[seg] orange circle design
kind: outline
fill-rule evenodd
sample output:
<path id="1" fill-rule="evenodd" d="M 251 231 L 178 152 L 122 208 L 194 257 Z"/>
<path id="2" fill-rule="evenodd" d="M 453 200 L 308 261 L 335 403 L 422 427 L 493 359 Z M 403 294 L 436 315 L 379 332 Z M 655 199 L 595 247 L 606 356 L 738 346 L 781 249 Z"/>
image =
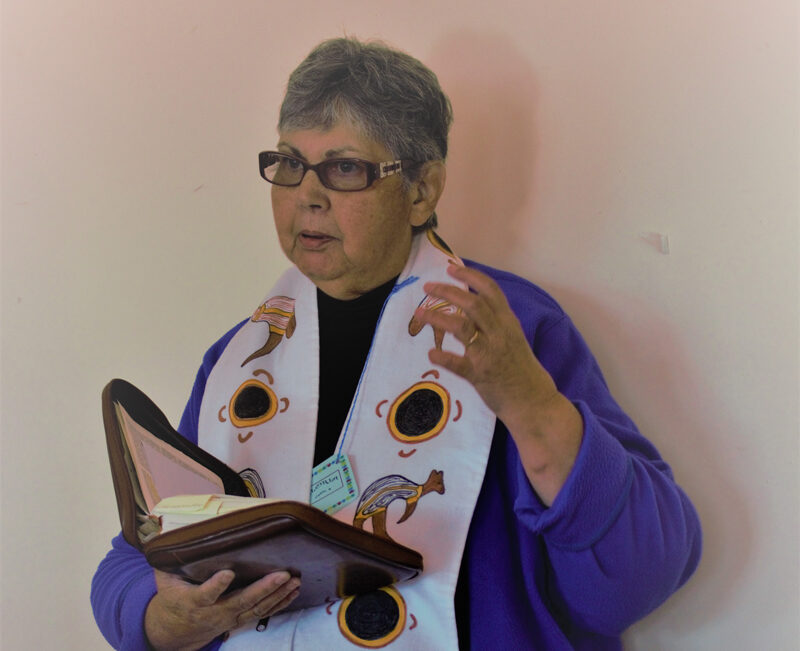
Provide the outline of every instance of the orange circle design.
<path id="1" fill-rule="evenodd" d="M 448 392 L 440 385 L 434 382 L 424 381 L 415 384 L 400 395 L 394 402 L 391 407 L 387 416 L 387 425 L 393 437 L 402 442 L 412 444 L 422 442 L 431 439 L 440 433 L 446 424 L 449 417 L 450 407 L 450 401 Z M 395 418 L 400 405 L 412 394 L 416 391 L 425 389 L 432 391 L 438 395 L 442 401 L 443 407 L 442 413 L 437 423 L 429 430 L 425 433 L 417 436 L 408 436 L 399 431 L 395 423 Z"/>
<path id="2" fill-rule="evenodd" d="M 406 608 L 405 603 L 400 593 L 395 589 L 391 587 L 383 587 L 378 590 L 389 595 L 396 603 L 398 610 L 398 619 L 395 625 L 391 630 L 381 637 L 372 640 L 361 638 L 351 631 L 347 623 L 346 618 L 347 609 L 358 595 L 348 597 L 343 600 L 338 612 L 338 621 L 339 627 L 343 635 L 352 643 L 365 648 L 379 648 L 387 645 L 393 641 L 403 632 L 406 621 Z"/>
<path id="3" fill-rule="evenodd" d="M 243 382 L 233 395 L 230 401 L 228 409 L 228 413 L 231 423 L 237 427 L 253 427 L 261 424 L 273 418 L 277 411 L 278 401 L 275 393 L 265 384 L 256 379 L 251 379 Z M 235 411 L 234 406 L 237 399 L 243 391 L 251 387 L 256 387 L 262 390 L 268 394 L 270 400 L 270 404 L 266 412 L 254 418 L 240 418 Z"/>

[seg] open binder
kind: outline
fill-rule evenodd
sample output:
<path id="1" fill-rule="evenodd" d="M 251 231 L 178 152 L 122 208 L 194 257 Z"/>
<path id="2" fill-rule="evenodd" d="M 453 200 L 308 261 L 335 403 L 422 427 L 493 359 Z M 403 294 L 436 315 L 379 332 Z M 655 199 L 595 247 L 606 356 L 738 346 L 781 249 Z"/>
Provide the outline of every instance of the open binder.
<path id="1" fill-rule="evenodd" d="M 289 610 L 309 607 L 356 594 L 370 592 L 393 583 L 411 579 L 422 571 L 422 557 L 418 552 L 337 520 L 310 505 L 292 501 L 278 501 L 240 510 L 162 533 L 149 515 L 146 494 L 154 492 L 162 498 L 182 493 L 213 492 L 244 496 L 250 495 L 246 482 L 238 473 L 176 432 L 158 407 L 141 391 L 126 381 L 115 378 L 103 389 L 102 402 L 107 444 L 123 537 L 132 545 L 142 551 L 152 567 L 182 576 L 193 582 L 203 582 L 220 569 L 232 569 L 237 577 L 230 589 L 244 586 L 272 571 L 285 570 L 301 578 L 300 594 L 290 605 Z M 149 462 L 135 444 L 130 450 L 129 441 L 137 431 L 153 451 Z M 205 482 L 218 487 L 217 491 L 195 490 Z M 139 476 L 145 477 L 145 486 L 141 485 Z"/>

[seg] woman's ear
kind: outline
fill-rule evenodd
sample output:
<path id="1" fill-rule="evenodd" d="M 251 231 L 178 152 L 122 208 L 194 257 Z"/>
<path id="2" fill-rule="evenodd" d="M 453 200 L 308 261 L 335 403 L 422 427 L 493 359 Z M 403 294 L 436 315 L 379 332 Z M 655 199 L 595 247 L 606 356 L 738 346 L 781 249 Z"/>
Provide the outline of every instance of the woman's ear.
<path id="1" fill-rule="evenodd" d="M 412 205 L 409 220 L 412 226 L 421 226 L 426 223 L 428 219 L 434 211 L 445 186 L 446 178 L 446 168 L 443 160 L 426 161 L 418 179 L 412 183 Z"/>

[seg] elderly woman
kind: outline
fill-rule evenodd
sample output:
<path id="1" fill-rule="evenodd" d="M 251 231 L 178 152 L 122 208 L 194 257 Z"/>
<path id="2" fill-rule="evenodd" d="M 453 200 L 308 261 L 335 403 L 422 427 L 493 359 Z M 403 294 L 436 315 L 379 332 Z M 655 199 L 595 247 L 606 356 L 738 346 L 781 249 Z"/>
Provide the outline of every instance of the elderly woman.
<path id="1" fill-rule="evenodd" d="M 280 245 L 292 264 L 249 319 L 233 328 L 206 353 L 179 430 L 237 470 L 248 470 L 266 495 L 317 502 L 311 483 L 312 467 L 346 463 L 359 490 L 333 516 L 416 549 L 425 557 L 425 572 L 369 598 L 282 613 L 302 586 L 285 572 L 273 573 L 238 591 L 226 593 L 234 573 L 222 570 L 199 586 L 150 569 L 143 557 L 119 536 L 95 575 L 91 592 L 96 618 L 107 639 L 117 648 L 251 648 L 346 649 L 392 645 L 396 649 L 455 648 L 620 649 L 620 632 L 664 601 L 695 569 L 700 553 L 700 528 L 694 509 L 655 450 L 613 400 L 595 362 L 576 329 L 552 298 L 522 278 L 458 258 L 435 233 L 437 203 L 444 189 L 450 106 L 433 73 L 412 57 L 381 45 L 340 38 L 320 44 L 291 75 L 280 115 L 277 147 L 259 155 L 261 175 L 271 184 L 273 212 Z M 282 409 L 227 417 L 223 408 L 240 389 L 257 385 Z"/>

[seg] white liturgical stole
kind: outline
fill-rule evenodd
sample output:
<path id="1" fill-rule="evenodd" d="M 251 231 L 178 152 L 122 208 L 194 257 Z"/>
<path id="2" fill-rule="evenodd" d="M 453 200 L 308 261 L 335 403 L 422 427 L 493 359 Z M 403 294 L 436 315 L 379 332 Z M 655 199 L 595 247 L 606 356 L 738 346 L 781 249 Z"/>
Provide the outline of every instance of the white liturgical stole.
<path id="1" fill-rule="evenodd" d="M 332 516 L 421 552 L 425 570 L 413 580 L 317 607 L 273 616 L 264 631 L 251 624 L 231 632 L 223 649 L 346 649 L 386 647 L 393 649 L 457 649 L 454 595 L 466 536 L 483 479 L 496 418 L 467 381 L 430 363 L 427 352 L 435 345 L 462 355 L 464 347 L 451 335 L 422 326 L 412 317 L 417 306 L 455 311 L 453 305 L 427 297 L 422 285 L 429 281 L 455 283 L 446 271 L 449 264 L 462 264 L 433 231 L 415 236 L 408 262 L 383 307 L 365 366 L 336 449 L 347 456 L 357 494 Z M 200 412 L 199 445 L 245 475 L 260 494 L 309 503 L 317 421 L 319 374 L 319 341 L 316 286 L 293 266 L 279 280 L 248 322 L 235 334 L 209 375 Z"/>

